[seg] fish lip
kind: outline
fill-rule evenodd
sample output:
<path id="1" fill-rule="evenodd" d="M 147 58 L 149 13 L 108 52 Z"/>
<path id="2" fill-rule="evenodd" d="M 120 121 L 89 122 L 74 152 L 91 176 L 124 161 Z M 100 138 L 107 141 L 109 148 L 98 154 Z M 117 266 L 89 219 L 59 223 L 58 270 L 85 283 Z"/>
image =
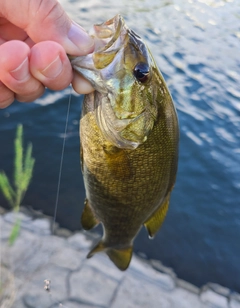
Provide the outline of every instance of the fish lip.
<path id="1" fill-rule="evenodd" d="M 125 24 L 123 17 L 119 13 L 112 18 L 100 24 L 95 24 L 89 34 L 94 38 L 95 42 L 95 48 L 93 52 L 85 56 L 79 56 L 77 57 L 69 56 L 70 61 L 73 68 L 90 82 L 95 90 L 104 93 L 113 93 L 114 92 L 111 87 L 112 86 L 107 84 L 104 80 L 108 79 L 105 78 L 103 69 L 110 66 L 113 62 L 116 56 L 120 56 L 119 52 L 124 48 L 124 41 L 128 33 L 129 29 Z M 102 56 L 112 53 L 112 60 L 107 63 L 102 62 Z M 111 69 L 107 69 L 105 72 L 106 75 Z"/>
<path id="2" fill-rule="evenodd" d="M 95 24 L 93 27 L 94 33 L 94 37 L 96 34 L 99 39 L 109 39 L 104 46 L 100 47 L 96 47 L 93 53 L 100 52 L 109 51 L 109 50 L 114 44 L 118 39 L 121 33 L 121 32 L 125 27 L 126 31 L 127 29 L 123 18 L 119 13 L 112 18 L 100 24 Z M 111 33 L 112 31 L 112 36 L 103 37 L 102 31 L 103 33 L 105 28 L 105 31 L 107 27 Z M 109 26 L 111 26 L 114 25 L 114 29 L 109 29 Z M 93 34 L 89 34 L 93 36 Z"/>
<path id="3" fill-rule="evenodd" d="M 94 40 L 101 41 L 105 41 L 104 45 L 95 44 L 95 49 L 87 55 L 85 56 L 74 56 L 68 55 L 68 57 L 71 62 L 78 58 L 84 58 L 90 55 L 91 56 L 95 53 L 109 51 L 109 47 L 110 49 L 118 39 L 120 34 L 121 34 L 121 30 L 125 29 L 124 33 L 124 37 L 125 35 L 129 29 L 128 29 L 123 18 L 119 13 L 112 18 L 104 22 L 99 24 L 95 24 L 91 30 L 90 29 L 89 34 Z M 113 34 L 108 36 L 104 37 L 102 33 L 105 30 L 101 31 L 102 28 L 106 28 L 114 24 L 114 28 L 108 30 Z"/>

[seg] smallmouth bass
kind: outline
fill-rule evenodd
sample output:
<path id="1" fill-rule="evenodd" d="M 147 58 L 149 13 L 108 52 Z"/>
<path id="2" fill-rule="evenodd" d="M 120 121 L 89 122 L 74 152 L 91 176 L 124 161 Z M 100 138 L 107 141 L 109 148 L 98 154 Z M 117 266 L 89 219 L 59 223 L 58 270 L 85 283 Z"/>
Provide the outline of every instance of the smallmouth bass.
<path id="1" fill-rule="evenodd" d="M 137 34 L 127 27 L 122 17 L 119 15 L 101 24 L 94 26 L 91 34 L 95 41 L 95 51 L 90 55 L 73 58 L 71 62 L 73 68 L 91 82 L 96 91 L 85 96 L 80 124 L 81 158 L 82 170 L 86 192 L 86 199 L 81 221 L 84 229 L 89 230 L 101 222 L 104 229 L 103 239 L 89 252 L 88 257 L 92 257 L 95 253 L 104 251 L 120 270 L 126 270 L 131 260 L 133 242 L 142 225 L 145 225 L 150 237 L 154 236 L 164 221 L 168 208 L 170 197 L 175 181 L 177 169 L 179 132 L 177 114 L 170 94 L 163 78 L 157 67 L 149 50 L 143 41 Z"/>

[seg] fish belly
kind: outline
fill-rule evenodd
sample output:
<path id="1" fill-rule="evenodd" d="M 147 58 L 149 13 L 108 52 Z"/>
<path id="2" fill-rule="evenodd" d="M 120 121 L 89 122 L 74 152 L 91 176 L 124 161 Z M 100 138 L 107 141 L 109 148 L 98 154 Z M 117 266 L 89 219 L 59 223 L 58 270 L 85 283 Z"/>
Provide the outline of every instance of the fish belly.
<path id="1" fill-rule="evenodd" d="M 83 114 L 80 125 L 80 133 L 82 152 L 82 167 L 88 205 L 92 211 L 95 218 L 96 223 L 101 222 L 104 228 L 104 241 L 107 246 L 119 246 L 124 247 L 131 243 L 141 227 L 161 205 L 172 188 L 175 180 L 176 166 L 176 160 L 174 151 L 174 147 L 176 142 L 176 137 L 169 138 L 169 127 L 167 133 L 162 124 L 160 118 L 149 135 L 147 141 L 134 150 L 124 149 L 119 149 L 106 140 L 98 127 L 95 117 L 95 111 L 93 107 L 94 93 L 86 98 L 83 108 Z"/>

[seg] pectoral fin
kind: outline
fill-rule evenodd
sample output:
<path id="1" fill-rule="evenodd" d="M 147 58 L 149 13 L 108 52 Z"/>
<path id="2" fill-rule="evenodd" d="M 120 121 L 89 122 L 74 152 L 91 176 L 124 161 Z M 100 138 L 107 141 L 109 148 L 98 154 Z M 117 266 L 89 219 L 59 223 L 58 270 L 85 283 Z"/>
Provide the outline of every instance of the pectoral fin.
<path id="1" fill-rule="evenodd" d="M 103 241 L 100 241 L 89 253 L 86 258 L 90 258 L 95 254 L 99 252 L 105 252 L 113 263 L 121 270 L 123 271 L 127 269 L 130 263 L 132 255 L 132 246 L 130 246 L 126 248 L 121 249 L 109 248 L 105 246 Z"/>
<path id="2" fill-rule="evenodd" d="M 160 206 L 153 214 L 144 224 L 149 234 L 149 237 L 153 238 L 157 232 L 160 228 L 166 216 L 168 209 L 170 198 L 170 192 L 165 198 L 163 203 Z"/>
<path id="3" fill-rule="evenodd" d="M 89 230 L 96 226 L 99 222 L 97 218 L 95 217 L 93 212 L 91 208 L 87 199 L 86 198 L 84 203 L 85 205 L 82 215 L 81 220 L 82 227 L 86 230 Z"/>
<path id="4" fill-rule="evenodd" d="M 106 161 L 108 165 L 108 169 L 111 173 L 111 174 L 114 178 L 122 180 L 126 179 L 130 179 L 133 175 L 131 164 L 127 155 L 127 153 L 125 150 L 118 148 L 110 143 L 106 142 L 103 147 L 103 150 L 105 154 L 105 161 Z"/>

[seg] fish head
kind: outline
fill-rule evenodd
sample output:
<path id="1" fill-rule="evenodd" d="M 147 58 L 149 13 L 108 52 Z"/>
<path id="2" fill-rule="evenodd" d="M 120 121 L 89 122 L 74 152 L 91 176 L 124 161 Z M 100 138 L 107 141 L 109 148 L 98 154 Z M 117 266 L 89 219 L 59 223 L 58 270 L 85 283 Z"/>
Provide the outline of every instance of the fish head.
<path id="1" fill-rule="evenodd" d="M 73 68 L 91 82 L 96 91 L 94 102 L 93 101 L 97 122 L 100 129 L 108 141 L 112 142 L 116 146 L 120 148 L 134 149 L 147 140 L 147 136 L 153 127 L 156 120 L 158 111 L 156 102 L 158 78 L 155 77 L 156 65 L 150 52 L 143 40 L 133 31 L 127 27 L 122 17 L 118 15 L 113 18 L 99 25 L 94 25 L 90 35 L 95 39 L 95 49 L 93 53 L 85 56 L 77 57 L 71 60 Z"/>

